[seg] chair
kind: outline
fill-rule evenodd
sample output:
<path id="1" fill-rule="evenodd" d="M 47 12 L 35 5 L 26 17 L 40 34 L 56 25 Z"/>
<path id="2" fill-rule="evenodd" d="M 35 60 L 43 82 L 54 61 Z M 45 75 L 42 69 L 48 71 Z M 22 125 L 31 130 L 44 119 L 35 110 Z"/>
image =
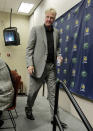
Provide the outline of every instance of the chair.
<path id="1" fill-rule="evenodd" d="M 19 85 L 18 90 L 19 90 L 18 94 L 23 95 L 23 81 L 21 79 Z"/>
<path id="2" fill-rule="evenodd" d="M 18 89 L 21 77 L 21 75 L 20 77 L 16 71 L 10 71 L 10 74 L 13 85 L 14 89 L 14 96 L 12 106 L 6 109 L 6 111 L 8 111 L 9 116 L 11 120 L 13 126 L 11 127 L 4 127 L 0 129 L 5 129 L 14 128 L 15 131 L 16 131 L 16 125 L 15 118 L 19 117 L 18 116 L 16 109 L 16 98 L 18 93 Z M 13 116 L 12 111 L 13 110 L 15 110 L 16 116 L 16 117 Z"/>
<path id="3" fill-rule="evenodd" d="M 18 94 L 21 94 L 22 96 L 23 92 L 23 80 L 22 82 L 21 77 L 22 76 L 18 75 L 17 71 L 14 70 L 10 72 L 14 73 L 11 75 L 16 75 L 20 77 L 20 80 L 17 87 L 18 89 Z M 16 80 L 12 80 L 14 84 L 15 81 Z"/>

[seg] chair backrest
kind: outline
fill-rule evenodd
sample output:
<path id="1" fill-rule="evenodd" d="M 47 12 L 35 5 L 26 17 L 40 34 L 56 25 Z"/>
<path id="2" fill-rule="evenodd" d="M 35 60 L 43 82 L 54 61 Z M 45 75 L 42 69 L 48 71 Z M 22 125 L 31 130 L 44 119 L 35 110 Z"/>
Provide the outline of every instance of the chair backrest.
<path id="1" fill-rule="evenodd" d="M 13 109 L 12 108 L 14 109 L 16 106 L 16 98 L 18 93 L 18 89 L 21 78 L 21 77 L 15 70 L 11 70 L 7 64 L 6 64 L 10 74 L 11 79 L 14 89 L 14 96 L 12 106 L 9 108 Z"/>
<path id="2" fill-rule="evenodd" d="M 19 76 L 18 74 L 15 70 L 11 70 L 10 73 L 11 79 L 13 84 L 14 90 L 14 95 L 13 102 L 11 107 L 8 108 L 10 109 L 14 109 L 16 106 L 16 98 L 18 93 L 18 89 L 21 78 L 20 74 Z"/>

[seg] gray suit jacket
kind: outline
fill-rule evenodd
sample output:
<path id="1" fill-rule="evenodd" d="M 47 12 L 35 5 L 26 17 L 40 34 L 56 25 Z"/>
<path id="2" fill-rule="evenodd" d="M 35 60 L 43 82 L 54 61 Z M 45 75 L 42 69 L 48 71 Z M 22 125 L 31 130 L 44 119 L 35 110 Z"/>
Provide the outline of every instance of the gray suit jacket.
<path id="1" fill-rule="evenodd" d="M 35 73 L 33 75 L 34 77 L 39 78 L 41 77 L 45 67 L 48 53 L 47 45 L 47 41 L 45 29 L 44 25 L 36 27 L 33 27 L 31 31 L 30 36 L 28 43 L 28 45 L 26 49 L 26 59 L 27 67 L 31 65 L 33 65 L 35 68 Z M 54 29 L 53 33 L 54 41 L 54 54 L 55 64 L 56 62 L 56 56 L 59 39 L 59 34 L 57 30 L 58 29 Z"/>

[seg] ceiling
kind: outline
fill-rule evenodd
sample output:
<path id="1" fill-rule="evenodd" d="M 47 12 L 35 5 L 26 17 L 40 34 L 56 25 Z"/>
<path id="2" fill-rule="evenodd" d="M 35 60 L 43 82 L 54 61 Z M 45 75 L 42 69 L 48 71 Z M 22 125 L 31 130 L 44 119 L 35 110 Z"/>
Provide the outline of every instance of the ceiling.
<path id="1" fill-rule="evenodd" d="M 31 15 L 34 11 L 38 5 L 39 5 L 42 0 L 0 0 L 0 11 L 7 12 L 11 12 L 11 7 L 12 9 L 12 13 L 25 15 Z M 18 13 L 18 9 L 21 3 L 22 2 L 34 4 L 34 7 L 29 14 L 19 13 Z"/>

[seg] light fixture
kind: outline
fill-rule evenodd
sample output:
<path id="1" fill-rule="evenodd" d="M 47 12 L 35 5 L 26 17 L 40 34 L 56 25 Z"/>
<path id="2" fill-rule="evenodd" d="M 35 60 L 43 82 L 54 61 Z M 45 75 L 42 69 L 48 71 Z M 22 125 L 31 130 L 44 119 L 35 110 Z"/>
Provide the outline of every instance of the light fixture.
<path id="1" fill-rule="evenodd" d="M 32 4 L 22 2 L 18 10 L 18 12 L 29 13 L 31 9 L 32 9 L 34 5 Z"/>

